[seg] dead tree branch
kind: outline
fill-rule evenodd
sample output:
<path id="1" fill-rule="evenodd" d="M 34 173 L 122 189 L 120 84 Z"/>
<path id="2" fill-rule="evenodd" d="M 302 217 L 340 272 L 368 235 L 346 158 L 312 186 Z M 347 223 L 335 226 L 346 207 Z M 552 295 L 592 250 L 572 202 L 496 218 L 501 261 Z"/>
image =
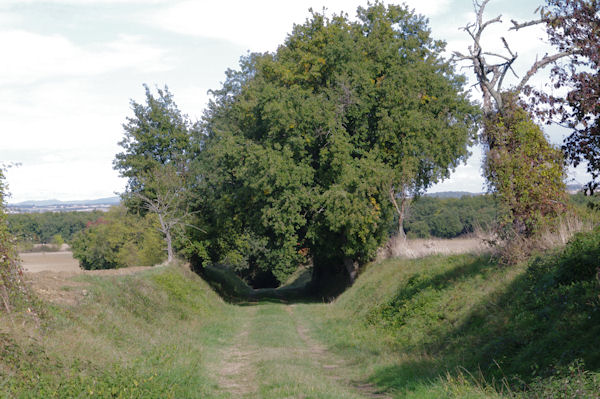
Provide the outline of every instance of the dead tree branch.
<path id="1" fill-rule="evenodd" d="M 513 30 L 517 31 L 517 30 L 531 26 L 532 26 L 547 22 L 547 19 L 541 18 L 539 19 L 520 23 L 514 20 L 510 20 L 513 25 L 509 30 Z"/>
<path id="2" fill-rule="evenodd" d="M 490 0 L 473 1 L 476 17 L 475 22 L 467 24 L 463 29 L 473 39 L 473 45 L 468 47 L 469 53 L 454 52 L 453 61 L 470 61 L 483 97 L 483 105 L 484 113 L 488 114 L 503 109 L 502 99 L 501 95 L 506 75 L 510 70 L 518 79 L 518 76 L 513 68 L 513 64 L 518 57 L 517 53 L 513 52 L 505 38 L 501 38 L 506 54 L 482 50 L 481 38 L 486 28 L 495 23 L 502 23 L 501 15 L 485 21 L 484 16 L 485 8 Z M 513 89 L 521 92 L 529 80 L 542 68 L 564 57 L 575 54 L 573 51 L 566 51 L 551 55 L 546 54 L 542 59 L 536 61 Z M 520 23 L 511 19 L 513 26 L 508 30 L 517 30 L 549 21 L 543 8 L 535 11 L 540 11 L 540 19 Z M 495 57 L 497 62 L 489 62 L 488 57 Z"/>

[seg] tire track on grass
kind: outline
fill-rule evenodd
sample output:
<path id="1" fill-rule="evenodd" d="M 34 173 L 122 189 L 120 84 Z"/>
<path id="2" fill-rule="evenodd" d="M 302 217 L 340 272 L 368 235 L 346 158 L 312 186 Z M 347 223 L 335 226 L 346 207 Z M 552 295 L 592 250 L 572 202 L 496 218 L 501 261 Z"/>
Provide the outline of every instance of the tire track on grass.
<path id="1" fill-rule="evenodd" d="M 248 308 L 243 308 L 245 318 L 240 328 L 240 332 L 234 337 L 232 345 L 225 348 L 222 353 L 222 359 L 219 376 L 219 386 L 224 390 L 230 394 L 232 398 L 245 398 L 254 396 L 258 390 L 258 383 L 254 363 L 257 353 L 250 344 L 249 339 L 249 332 L 252 321 L 256 317 L 257 306 L 251 306 Z"/>
<path id="2" fill-rule="evenodd" d="M 296 305 L 287 305 L 286 310 L 294 322 L 296 327 L 297 333 L 300 338 L 306 346 L 316 363 L 320 364 L 325 376 L 340 383 L 350 387 L 362 395 L 368 398 L 375 398 L 388 399 L 392 397 L 378 391 L 377 387 L 369 383 L 350 381 L 339 375 L 341 373 L 335 373 L 336 369 L 342 371 L 349 368 L 346 362 L 328 350 L 328 348 L 317 341 L 310 335 L 310 331 L 294 313 L 293 309 Z"/>

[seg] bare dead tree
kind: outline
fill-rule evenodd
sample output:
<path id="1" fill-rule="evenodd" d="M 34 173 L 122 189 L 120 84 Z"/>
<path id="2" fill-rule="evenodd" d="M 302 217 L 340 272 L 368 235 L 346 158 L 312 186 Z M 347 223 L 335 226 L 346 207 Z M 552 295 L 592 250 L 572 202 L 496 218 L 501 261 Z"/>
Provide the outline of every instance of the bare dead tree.
<path id="1" fill-rule="evenodd" d="M 527 238 L 533 236 L 541 224 L 551 220 L 564 211 L 564 168 L 560 152 L 549 144 L 542 131 L 519 102 L 519 94 L 529 92 L 528 82 L 538 71 L 562 58 L 575 54 L 576 50 L 570 49 L 538 57 L 520 79 L 513 67 L 518 56 L 505 38 L 501 36 L 502 48 L 496 51 L 486 51 L 482 44 L 482 36 L 491 25 L 502 22 L 502 15 L 486 20 L 483 15 L 490 0 L 473 0 L 476 20 L 462 28 L 471 38 L 473 42 L 468 48 L 468 53 L 454 52 L 454 61 L 468 61 L 471 65 L 482 93 L 484 118 L 480 139 L 485 148 L 485 155 L 483 168 L 489 191 L 498 198 L 503 216 L 498 220 L 497 233 L 507 246 L 503 256 L 509 263 L 513 252 L 519 254 L 520 248 L 514 251 L 511 245 L 522 242 L 515 237 Z M 513 20 L 511 30 L 517 30 L 551 22 L 552 16 L 540 7 L 539 19 L 520 23 Z M 519 82 L 508 89 L 503 87 L 510 72 Z M 531 134 L 524 134 L 526 130 Z"/>
<path id="2" fill-rule="evenodd" d="M 497 111 L 502 113 L 503 103 L 501 95 L 506 75 L 511 71 L 517 79 L 518 77 L 512 66 L 518 57 L 517 53 L 513 52 L 505 38 L 501 37 L 505 53 L 503 54 L 495 52 L 484 51 L 481 44 L 481 38 L 486 28 L 493 24 L 502 22 L 502 15 L 484 21 L 484 11 L 490 0 L 477 1 L 473 0 L 476 17 L 475 22 L 467 24 L 463 29 L 473 39 L 473 45 L 468 47 L 468 55 L 457 51 L 453 55 L 453 59 L 457 61 L 470 61 L 477 79 L 478 84 L 483 94 L 483 109 L 486 116 Z M 576 54 L 576 50 L 572 49 L 568 51 L 558 52 L 554 54 L 546 54 L 540 59 L 536 59 L 517 85 L 512 90 L 518 93 L 522 92 L 528 82 L 539 70 L 564 57 Z M 550 18 L 543 8 L 539 8 L 535 11 L 540 13 L 540 18 L 522 23 L 512 20 L 513 26 L 508 30 L 517 30 L 548 22 Z"/>

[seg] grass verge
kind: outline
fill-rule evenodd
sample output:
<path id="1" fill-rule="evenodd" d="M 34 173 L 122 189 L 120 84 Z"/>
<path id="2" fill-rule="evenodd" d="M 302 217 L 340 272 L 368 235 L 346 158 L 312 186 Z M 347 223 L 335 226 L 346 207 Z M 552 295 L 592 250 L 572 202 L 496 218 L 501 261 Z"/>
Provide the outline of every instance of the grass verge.
<path id="1" fill-rule="evenodd" d="M 66 397 L 123 398 L 222 398 L 213 375 L 205 366 L 217 357 L 223 343 L 231 333 L 233 320 L 227 317 L 226 304 L 197 276 L 181 267 L 167 267 L 127 276 L 109 277 L 87 276 L 76 278 L 88 284 L 85 298 L 74 306 L 57 306 L 47 305 L 40 326 L 23 314 L 17 328 L 3 327 L 0 334 L 0 396 L 11 398 L 62 398 Z"/>
<path id="2" fill-rule="evenodd" d="M 341 356 L 354 360 L 362 376 L 382 390 L 393 393 L 396 397 L 534 397 L 597 398 L 600 391 L 600 349 L 596 343 L 600 332 L 600 290 L 596 275 L 600 260 L 600 228 L 592 232 L 578 235 L 563 249 L 541 256 L 514 267 L 500 267 L 488 257 L 471 255 L 435 256 L 415 260 L 395 259 L 371 265 L 360 277 L 352 288 L 338 298 L 334 304 L 302 308 L 320 338 Z"/>

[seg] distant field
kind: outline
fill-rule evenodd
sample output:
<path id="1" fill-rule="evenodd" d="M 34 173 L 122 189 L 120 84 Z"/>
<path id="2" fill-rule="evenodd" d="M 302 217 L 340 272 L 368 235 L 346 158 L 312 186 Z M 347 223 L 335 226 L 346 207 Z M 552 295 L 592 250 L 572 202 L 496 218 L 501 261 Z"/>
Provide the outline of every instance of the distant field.
<path id="1" fill-rule="evenodd" d="M 74 259 L 70 251 L 60 251 L 58 252 L 47 252 L 25 253 L 19 254 L 24 271 L 29 272 L 53 271 L 58 272 L 81 272 L 78 261 Z"/>

